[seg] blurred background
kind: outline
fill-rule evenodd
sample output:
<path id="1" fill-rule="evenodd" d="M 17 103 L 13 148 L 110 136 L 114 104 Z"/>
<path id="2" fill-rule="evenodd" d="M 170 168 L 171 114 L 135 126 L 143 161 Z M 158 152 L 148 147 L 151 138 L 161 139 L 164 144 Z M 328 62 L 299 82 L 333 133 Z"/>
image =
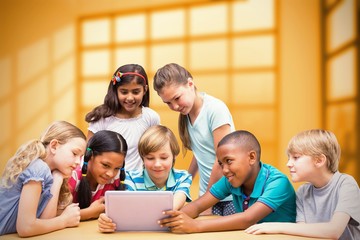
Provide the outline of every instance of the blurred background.
<path id="1" fill-rule="evenodd" d="M 22 143 L 39 136 L 53 120 L 66 120 L 76 124 L 87 134 L 87 124 L 84 120 L 86 113 L 103 102 L 111 76 L 118 66 L 129 63 L 138 63 L 144 67 L 150 80 L 151 98 L 150 106 L 160 114 L 162 124 L 168 126 L 178 135 L 177 124 L 178 114 L 170 111 L 153 90 L 152 85 L 153 76 L 157 69 L 170 62 L 175 62 L 185 67 L 192 73 L 197 88 L 224 101 L 228 106 L 233 116 L 236 128 L 249 130 L 257 136 L 262 146 L 262 161 L 274 165 L 287 174 L 285 149 L 290 138 L 300 131 L 315 128 L 322 128 L 334 131 L 342 147 L 340 171 L 350 174 L 360 183 L 360 162 L 359 123 L 360 113 L 359 54 L 359 0 L 147 0 L 0 0 L 0 171 L 4 169 L 5 163 Z M 176 168 L 188 168 L 191 152 L 184 156 L 177 157 Z"/>

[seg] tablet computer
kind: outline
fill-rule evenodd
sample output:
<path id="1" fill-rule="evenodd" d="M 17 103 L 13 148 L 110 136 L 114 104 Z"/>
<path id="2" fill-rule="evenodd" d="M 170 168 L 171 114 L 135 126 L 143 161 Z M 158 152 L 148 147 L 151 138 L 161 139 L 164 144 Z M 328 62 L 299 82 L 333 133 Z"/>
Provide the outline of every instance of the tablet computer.
<path id="1" fill-rule="evenodd" d="M 105 214 L 109 217 L 116 223 L 116 231 L 168 231 L 168 228 L 160 226 L 157 221 L 165 217 L 162 212 L 166 210 L 171 210 L 173 207 L 173 193 L 170 191 L 112 191 L 106 191 L 105 196 Z"/>

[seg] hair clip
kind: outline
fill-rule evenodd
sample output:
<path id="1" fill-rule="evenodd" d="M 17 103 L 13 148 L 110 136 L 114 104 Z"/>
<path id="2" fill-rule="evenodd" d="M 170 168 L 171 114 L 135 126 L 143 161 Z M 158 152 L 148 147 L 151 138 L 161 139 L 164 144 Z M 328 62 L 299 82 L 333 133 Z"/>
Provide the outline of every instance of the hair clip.
<path id="1" fill-rule="evenodd" d="M 144 81 L 144 84 L 147 85 L 147 82 L 144 76 L 138 73 L 134 72 L 129 72 L 123 73 L 119 71 L 117 72 L 115 73 L 117 74 L 114 74 L 111 80 L 113 83 L 114 86 L 118 81 L 120 84 L 121 80 L 121 77 L 128 75 L 133 75 L 141 77 Z"/>
<path id="2" fill-rule="evenodd" d="M 112 80 L 114 86 L 116 83 L 121 81 L 121 79 L 122 73 L 118 71 L 114 76 L 113 74 Z"/>
<path id="3" fill-rule="evenodd" d="M 85 165 L 89 165 L 87 164 L 89 163 L 84 161 L 83 164 Z"/>
<path id="4" fill-rule="evenodd" d="M 85 149 L 88 151 L 92 151 L 93 150 L 89 147 Z"/>
<path id="5" fill-rule="evenodd" d="M 86 177 L 86 174 L 82 174 L 83 177 Z"/>

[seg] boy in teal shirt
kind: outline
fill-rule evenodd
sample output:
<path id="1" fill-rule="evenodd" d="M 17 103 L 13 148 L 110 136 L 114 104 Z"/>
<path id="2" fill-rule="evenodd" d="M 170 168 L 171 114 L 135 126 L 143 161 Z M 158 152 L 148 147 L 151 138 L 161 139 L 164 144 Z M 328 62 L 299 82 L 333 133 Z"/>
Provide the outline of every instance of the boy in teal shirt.
<path id="1" fill-rule="evenodd" d="M 178 233 L 209 232 L 214 231 L 240 230 L 248 227 L 255 223 L 272 221 L 283 222 L 295 222 L 296 214 L 296 200 L 294 188 L 286 176 L 275 168 L 269 165 L 261 163 L 260 159 L 261 151 L 260 144 L 254 135 L 247 131 L 236 131 L 225 136 L 218 144 L 217 153 L 218 162 L 222 169 L 224 176 L 216 183 L 202 196 L 196 200 L 186 205 L 179 211 L 167 211 L 163 213 L 171 216 L 159 221 L 160 226 L 167 227 L 173 232 Z M 204 219 L 200 220 L 194 219 L 202 212 L 229 195 L 233 196 L 234 205 L 237 213 L 228 216 L 224 216 L 213 219 Z"/>

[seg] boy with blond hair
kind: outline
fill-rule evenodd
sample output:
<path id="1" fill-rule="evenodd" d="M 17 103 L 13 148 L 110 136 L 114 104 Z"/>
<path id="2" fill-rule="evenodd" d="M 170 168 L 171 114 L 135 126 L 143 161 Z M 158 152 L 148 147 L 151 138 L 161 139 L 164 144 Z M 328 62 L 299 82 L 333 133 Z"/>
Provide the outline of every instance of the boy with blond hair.
<path id="1" fill-rule="evenodd" d="M 279 233 L 296 235 L 310 237 L 317 237 L 346 240 L 353 240 L 360 239 L 360 195 L 359 186 L 352 176 L 338 172 L 338 166 L 340 158 L 340 147 L 334 134 L 329 131 L 317 129 L 302 132 L 293 137 L 290 141 L 287 149 L 288 161 L 287 165 L 293 182 L 299 182 L 303 181 L 308 182 L 298 188 L 297 195 L 297 212 L 296 223 L 266 223 L 253 225 L 244 231 L 253 234 L 270 233 Z"/>

